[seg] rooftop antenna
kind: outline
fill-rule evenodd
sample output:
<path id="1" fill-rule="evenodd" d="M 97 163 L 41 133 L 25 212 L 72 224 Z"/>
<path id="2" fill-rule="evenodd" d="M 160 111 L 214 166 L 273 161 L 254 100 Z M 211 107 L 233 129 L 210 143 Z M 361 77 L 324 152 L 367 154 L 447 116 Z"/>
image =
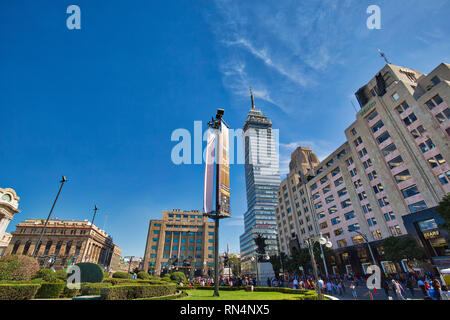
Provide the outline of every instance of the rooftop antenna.
<path id="1" fill-rule="evenodd" d="M 251 100 L 252 108 L 253 109 L 255 109 L 254 99 L 253 94 L 252 88 L 250 87 Z"/>
<path id="2" fill-rule="evenodd" d="M 355 111 L 356 113 L 357 111 L 357 110 L 352 100 L 350 100 L 353 107 Z"/>
<path id="3" fill-rule="evenodd" d="M 389 64 L 390 64 L 390 63 L 387 58 L 385 54 L 379 49 L 378 50 L 378 51 L 381 57 L 383 57 L 386 63 Z"/>

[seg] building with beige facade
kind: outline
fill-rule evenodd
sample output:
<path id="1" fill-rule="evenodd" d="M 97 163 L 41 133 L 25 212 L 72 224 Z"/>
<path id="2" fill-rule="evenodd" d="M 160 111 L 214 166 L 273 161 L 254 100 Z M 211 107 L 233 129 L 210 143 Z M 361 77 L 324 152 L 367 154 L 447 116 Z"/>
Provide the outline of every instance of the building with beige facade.
<path id="1" fill-rule="evenodd" d="M 121 250 L 113 241 L 112 237 L 102 230 L 87 220 L 81 221 L 51 219 L 48 223 L 41 242 L 38 246 L 37 257 L 42 267 L 47 267 L 51 264 L 50 259 L 54 260 L 53 268 L 58 269 L 66 267 L 69 263 L 90 262 L 98 264 L 106 269 L 110 269 L 113 265 L 119 265 Z M 26 255 L 33 255 L 41 233 L 45 223 L 45 219 L 28 219 L 17 225 L 12 237 L 11 241 L 5 252 L 5 255 L 13 254 Z"/>
<path id="2" fill-rule="evenodd" d="M 13 219 L 14 215 L 20 212 L 18 208 L 20 199 L 17 195 L 14 189 L 8 188 L 0 188 L 0 257 L 3 255 L 6 249 L 10 242 L 12 235 L 6 232 L 6 230 L 11 220 Z"/>
<path id="3" fill-rule="evenodd" d="M 184 272 L 188 275 L 193 276 L 204 276 L 213 274 L 214 250 L 214 222 L 209 222 L 207 217 L 200 211 L 186 211 L 175 209 L 171 211 L 163 211 L 161 220 L 152 220 L 150 221 L 143 266 L 144 271 L 149 271 L 156 275 L 160 275 L 174 269 Z"/>
<path id="4" fill-rule="evenodd" d="M 280 234 L 281 250 L 289 254 L 287 239 L 297 235 L 299 246 L 310 235 L 299 221 L 312 210 L 318 232 L 330 239 L 333 245 L 335 255 L 330 262 L 329 271 L 336 273 L 365 272 L 365 268 L 370 262 L 370 256 L 363 238 L 358 232 L 364 233 L 376 249 L 375 254 L 386 272 L 395 272 L 396 266 L 383 258 L 382 240 L 391 236 L 400 236 L 410 233 L 417 234 L 418 241 L 428 250 L 430 261 L 449 261 L 448 236 L 444 230 L 438 230 L 439 218 L 433 210 L 446 193 L 450 193 L 450 138 L 450 65 L 443 63 L 427 75 L 411 69 L 388 64 L 372 79 L 355 94 L 362 109 L 356 114 L 356 120 L 345 131 L 347 141 L 318 165 L 313 178 L 306 182 L 307 188 L 304 192 L 310 195 L 311 205 L 302 207 L 295 197 L 302 200 L 293 188 L 299 189 L 296 172 L 291 172 L 280 187 L 280 197 L 292 197 L 289 207 L 282 200 L 277 207 L 282 228 Z M 421 233 L 428 230 L 434 230 L 435 238 L 424 238 Z M 284 219 L 289 219 L 288 207 L 292 213 L 292 222 L 286 220 L 285 225 L 293 228 L 284 228 Z"/>

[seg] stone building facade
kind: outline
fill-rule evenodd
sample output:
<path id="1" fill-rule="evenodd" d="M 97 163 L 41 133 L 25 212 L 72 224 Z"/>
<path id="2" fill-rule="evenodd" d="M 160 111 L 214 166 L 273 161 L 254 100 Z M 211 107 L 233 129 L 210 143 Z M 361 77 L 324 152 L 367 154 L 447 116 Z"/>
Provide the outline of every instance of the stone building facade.
<path id="1" fill-rule="evenodd" d="M 199 276 L 212 275 L 214 258 L 214 222 L 209 222 L 207 217 L 200 211 L 186 211 L 175 209 L 171 211 L 163 211 L 162 220 L 151 220 L 150 222 L 144 258 L 143 269 L 156 275 L 160 275 L 172 268 L 192 276 Z"/>
<path id="2" fill-rule="evenodd" d="M 330 271 L 338 273 L 363 272 L 370 261 L 369 254 L 363 238 L 358 232 L 365 234 L 376 249 L 375 254 L 387 273 L 397 268 L 388 261 L 383 261 L 383 249 L 380 245 L 382 239 L 392 236 L 401 236 L 408 233 L 403 220 L 408 215 L 434 208 L 446 193 L 450 193 L 450 120 L 450 65 L 443 63 L 427 75 L 411 69 L 388 64 L 372 79 L 355 94 L 362 109 L 356 114 L 356 120 L 345 131 L 347 141 L 318 165 L 313 178 L 306 182 L 307 190 L 303 192 L 311 196 L 304 202 L 312 204 L 303 208 L 295 198 L 288 207 L 282 197 L 294 197 L 293 188 L 299 189 L 303 182 L 291 172 L 280 187 L 277 217 L 281 224 L 291 225 L 290 234 L 301 244 L 310 234 L 302 232 L 301 217 L 312 211 L 319 233 L 329 238 L 333 244 L 335 255 L 331 262 Z M 281 236 L 281 250 L 289 254 L 289 248 Z M 447 243 L 445 248 L 440 248 L 439 252 L 450 255 Z M 290 223 L 288 209 L 292 212 L 291 219 L 298 224 Z"/>
<path id="3" fill-rule="evenodd" d="M 106 269 L 110 269 L 115 263 L 119 264 L 121 254 L 121 250 L 113 241 L 112 237 L 87 220 L 81 221 L 51 219 L 48 223 L 40 245 L 38 245 L 38 250 L 37 257 L 42 267 L 49 267 L 51 257 L 55 260 L 53 267 L 58 270 L 66 267 L 69 263 L 90 262 L 98 264 Z M 5 255 L 12 254 L 29 255 L 33 255 L 45 222 L 43 219 L 28 219 L 18 224 L 9 245 L 6 250 Z M 86 245 L 87 250 L 85 254 Z"/>
<path id="4" fill-rule="evenodd" d="M 8 188 L 0 188 L 0 256 L 3 255 L 12 237 L 12 234 L 5 232 L 11 220 L 13 219 L 14 215 L 20 212 L 18 209 L 20 199 L 17 195 L 14 189 Z"/>

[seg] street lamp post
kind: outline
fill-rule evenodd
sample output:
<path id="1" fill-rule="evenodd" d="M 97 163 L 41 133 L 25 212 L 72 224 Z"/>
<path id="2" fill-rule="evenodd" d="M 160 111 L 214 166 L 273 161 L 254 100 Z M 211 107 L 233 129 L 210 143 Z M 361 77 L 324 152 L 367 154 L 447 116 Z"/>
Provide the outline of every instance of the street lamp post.
<path id="1" fill-rule="evenodd" d="M 367 243 L 372 260 L 375 265 L 379 265 L 378 264 L 375 258 L 369 241 L 366 235 L 356 230 L 353 231 L 355 232 L 362 236 L 366 243 Z"/>
<path id="2" fill-rule="evenodd" d="M 219 222 L 221 218 L 225 218 L 226 216 L 220 216 L 221 209 L 220 198 L 220 183 L 219 178 L 220 162 L 222 161 L 220 158 L 220 161 L 216 161 L 216 206 L 215 211 L 211 212 L 207 212 L 204 214 L 215 221 L 214 236 L 214 269 L 213 267 L 214 275 L 214 291 L 213 296 L 219 296 Z M 223 118 L 224 110 L 222 109 L 217 109 L 217 112 L 215 118 L 208 122 L 208 126 L 215 130 L 217 133 L 217 137 L 219 137 L 219 133 L 222 125 L 223 124 L 228 127 L 222 118 Z"/>
<path id="3" fill-rule="evenodd" d="M 318 296 L 319 300 L 323 299 L 321 290 L 319 282 L 318 272 L 314 254 L 313 249 L 314 244 L 317 242 L 322 245 L 326 245 L 326 247 L 330 248 L 332 247 L 332 243 L 328 240 L 320 235 L 314 237 L 312 237 L 305 240 L 305 242 L 308 246 L 309 251 L 311 258 L 312 265 L 316 283 L 317 284 Z M 325 258 L 324 256 L 323 259 Z"/>
<path id="4" fill-rule="evenodd" d="M 94 221 L 98 208 L 95 204 L 94 207 L 94 212 L 91 224 L 89 230 L 88 237 L 86 241 L 86 243 L 83 254 L 81 261 L 81 262 L 85 262 L 86 256 L 88 245 L 90 234 L 91 233 L 94 222 Z"/>
<path id="5" fill-rule="evenodd" d="M 62 180 L 60 182 L 61 184 L 58 192 L 50 211 L 43 228 L 41 232 L 40 236 L 35 248 L 33 255 L 33 257 L 36 257 L 37 256 L 40 245 L 43 235 L 46 230 L 46 227 L 51 216 L 52 212 L 59 197 L 61 191 L 64 184 L 67 180 L 65 176 L 62 176 Z"/>

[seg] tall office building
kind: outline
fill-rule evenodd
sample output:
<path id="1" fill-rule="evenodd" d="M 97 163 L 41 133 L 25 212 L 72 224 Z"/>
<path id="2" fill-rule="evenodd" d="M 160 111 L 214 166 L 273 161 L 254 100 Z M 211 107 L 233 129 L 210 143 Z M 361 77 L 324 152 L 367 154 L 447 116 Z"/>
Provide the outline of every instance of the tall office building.
<path id="1" fill-rule="evenodd" d="M 328 266 L 330 273 L 363 273 L 371 261 L 364 239 L 358 232 L 365 234 L 374 249 L 374 254 L 385 272 L 406 271 L 408 264 L 396 265 L 385 258 L 382 243 L 387 237 L 413 235 L 426 250 L 428 257 L 436 265 L 448 267 L 450 254 L 447 232 L 438 227 L 443 222 L 434 210 L 444 195 L 450 192 L 450 120 L 450 65 L 442 63 L 428 75 L 412 69 L 388 64 L 355 94 L 362 109 L 356 114 L 356 119 L 345 131 L 347 141 L 318 165 L 314 177 L 306 182 L 306 190 L 301 180 L 294 176 L 298 172 L 292 171 L 279 190 L 281 199 L 289 196 L 293 202 L 289 207 L 281 201 L 277 208 L 277 218 L 283 229 L 280 228 L 281 250 L 289 254 L 292 241 L 298 238 L 300 246 L 315 231 L 313 227 L 317 224 L 320 233 L 330 239 L 333 244 L 334 254 Z M 316 221 L 310 225 L 306 219 L 311 215 Z M 289 219 L 296 220 L 293 224 Z"/>
<path id="2" fill-rule="evenodd" d="M 244 215 L 245 232 L 240 236 L 241 266 L 243 274 L 252 274 L 256 272 L 255 267 L 255 263 L 250 259 L 256 255 L 256 246 L 254 238 L 261 234 L 266 240 L 266 254 L 273 255 L 278 253 L 276 224 L 274 208 L 277 202 L 276 194 L 280 183 L 278 152 L 275 143 L 274 134 L 271 121 L 259 110 L 255 108 L 252 92 L 251 97 L 252 107 L 247 117 L 243 130 L 245 163 L 245 174 L 247 201 L 248 210 Z"/>

